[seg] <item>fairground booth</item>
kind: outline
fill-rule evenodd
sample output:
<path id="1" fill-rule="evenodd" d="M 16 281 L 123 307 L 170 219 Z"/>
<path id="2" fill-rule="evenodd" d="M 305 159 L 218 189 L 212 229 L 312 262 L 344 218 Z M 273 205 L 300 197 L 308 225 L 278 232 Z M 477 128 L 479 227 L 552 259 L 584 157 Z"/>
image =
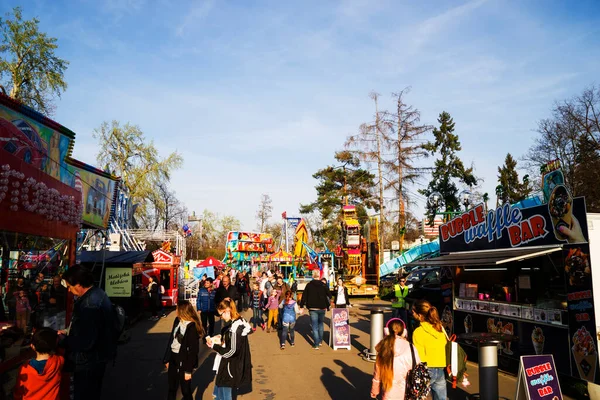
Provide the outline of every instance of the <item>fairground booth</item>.
<path id="1" fill-rule="evenodd" d="M 593 261 L 590 255 L 590 246 L 600 246 L 597 240 L 590 243 L 590 217 L 586 213 L 585 198 L 572 198 L 563 184 L 548 187 L 547 203 L 527 208 L 521 208 L 507 204 L 488 212 L 483 203 L 441 225 L 439 235 L 441 257 L 412 263 L 419 266 L 438 267 L 440 280 L 436 290 L 431 289 L 428 296 L 437 306 L 446 329 L 456 334 L 471 333 L 500 333 L 518 336 L 518 341 L 498 344 L 498 368 L 514 373 L 518 372 L 520 356 L 547 354 L 553 355 L 564 393 L 570 391 L 583 395 L 588 382 L 599 382 L 596 320 L 593 297 Z M 471 360 L 477 361 L 477 344 L 466 341 L 461 343 Z"/>
<path id="2" fill-rule="evenodd" d="M 2 307 L 0 314 L 0 372 L 4 392 L 11 390 L 17 366 L 32 355 L 25 337 L 36 327 L 45 326 L 63 330 L 69 323 L 69 298 L 65 288 L 60 285 L 60 274 L 70 265 L 75 264 L 77 235 L 80 228 L 106 227 L 110 213 L 116 178 L 71 158 L 75 136 L 72 131 L 34 111 L 0 94 L 0 298 Z M 32 310 L 17 320 L 16 302 L 18 296 L 26 297 Z"/>
<path id="3" fill-rule="evenodd" d="M 152 277 L 164 287 L 165 292 L 162 296 L 162 301 L 164 306 L 176 306 L 178 301 L 179 291 L 179 271 L 181 264 L 181 256 L 172 254 L 164 249 L 159 249 L 152 252 L 152 262 L 147 262 L 137 263 L 133 265 L 133 286 L 136 288 L 146 288 L 149 283 L 149 277 Z"/>

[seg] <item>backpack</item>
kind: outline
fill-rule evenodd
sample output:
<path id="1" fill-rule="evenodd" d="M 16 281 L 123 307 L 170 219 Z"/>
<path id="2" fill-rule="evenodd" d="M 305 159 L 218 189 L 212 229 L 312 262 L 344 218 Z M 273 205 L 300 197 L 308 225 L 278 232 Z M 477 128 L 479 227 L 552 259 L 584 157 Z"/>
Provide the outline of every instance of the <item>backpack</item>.
<path id="1" fill-rule="evenodd" d="M 464 377 L 467 370 L 467 356 L 464 350 L 456 341 L 456 335 L 448 336 L 445 330 L 443 331 L 446 333 L 447 343 L 445 348 L 446 356 L 446 360 L 448 376 L 453 388 L 457 388 L 457 380 L 462 382 Z M 452 354 L 453 350 L 456 354 L 456 366 L 457 374 L 456 376 L 452 375 Z"/>
<path id="2" fill-rule="evenodd" d="M 412 360 L 412 368 L 408 373 L 406 379 L 405 400 L 423 400 L 430 394 L 430 382 L 431 380 L 429 372 L 425 363 L 416 364 L 414 345 L 410 345 Z"/>

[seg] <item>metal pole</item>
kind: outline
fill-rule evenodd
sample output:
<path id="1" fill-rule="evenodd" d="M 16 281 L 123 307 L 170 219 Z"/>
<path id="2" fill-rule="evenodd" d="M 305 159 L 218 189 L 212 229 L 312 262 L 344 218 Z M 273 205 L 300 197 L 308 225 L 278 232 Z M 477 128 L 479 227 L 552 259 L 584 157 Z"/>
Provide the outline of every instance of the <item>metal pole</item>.
<path id="1" fill-rule="evenodd" d="M 498 383 L 498 348 L 497 344 L 491 343 L 484 343 L 479 345 L 479 387 L 480 391 L 479 395 L 481 400 L 499 400 Z"/>
<path id="2" fill-rule="evenodd" d="M 375 362 L 377 353 L 375 349 L 377 345 L 383 338 L 384 314 L 384 309 L 380 308 L 372 308 L 371 311 L 370 340 L 370 348 L 364 350 L 363 358 L 367 361 Z"/>

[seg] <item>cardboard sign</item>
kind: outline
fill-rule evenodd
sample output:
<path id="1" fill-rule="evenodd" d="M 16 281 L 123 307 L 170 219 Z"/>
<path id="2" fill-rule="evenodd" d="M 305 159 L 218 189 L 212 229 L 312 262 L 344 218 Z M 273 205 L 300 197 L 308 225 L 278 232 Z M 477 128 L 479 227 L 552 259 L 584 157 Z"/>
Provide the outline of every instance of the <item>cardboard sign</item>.
<path id="1" fill-rule="evenodd" d="M 109 297 L 131 297 L 132 289 L 132 268 L 106 268 L 105 279 L 105 291 Z"/>
<path id="2" fill-rule="evenodd" d="M 349 320 L 349 310 L 345 308 L 333 308 L 331 317 L 330 336 L 329 345 L 335 350 L 340 348 L 351 349 L 351 340 Z"/>
<path id="3" fill-rule="evenodd" d="M 520 364 L 517 385 L 516 399 L 541 400 L 563 400 L 557 373 L 552 355 L 536 355 L 534 356 L 522 356 L 520 359 Z"/>

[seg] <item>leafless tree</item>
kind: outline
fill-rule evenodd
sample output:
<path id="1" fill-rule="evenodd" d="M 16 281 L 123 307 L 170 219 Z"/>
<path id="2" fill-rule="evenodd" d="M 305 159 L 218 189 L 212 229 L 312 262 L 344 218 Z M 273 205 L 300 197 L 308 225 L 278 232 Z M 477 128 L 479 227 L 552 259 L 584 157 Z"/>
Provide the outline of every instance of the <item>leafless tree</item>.
<path id="1" fill-rule="evenodd" d="M 256 214 L 256 218 L 259 222 L 259 226 L 260 232 L 264 232 L 265 227 L 272 215 L 273 206 L 272 205 L 272 201 L 271 197 L 267 194 L 262 194 L 258 209 Z"/>
<path id="2" fill-rule="evenodd" d="M 379 111 L 378 104 L 379 94 L 375 92 L 370 92 L 370 98 L 374 101 L 375 109 L 374 122 L 369 124 L 365 123 L 360 126 L 358 134 L 349 136 L 346 141 L 345 147 L 353 150 L 359 157 L 363 161 L 376 164 L 378 173 L 378 180 L 380 215 L 380 241 L 383 245 L 385 237 L 384 187 L 385 187 L 383 175 L 384 164 L 383 155 L 383 138 L 385 131 L 389 130 L 389 125 L 383 117 L 383 113 Z M 379 259 L 382 260 L 382 254 Z"/>
<path id="3" fill-rule="evenodd" d="M 386 174 L 386 182 L 385 189 L 393 191 L 398 205 L 397 228 L 400 238 L 400 249 L 403 248 L 404 235 L 407 229 L 406 218 L 407 204 L 410 198 L 406 184 L 413 184 L 423 175 L 424 170 L 415 166 L 415 161 L 425 155 L 420 138 L 426 133 L 432 130 L 433 126 L 420 123 L 421 115 L 419 110 L 405 103 L 404 96 L 410 92 L 410 88 L 408 87 L 397 93 L 393 94 L 396 104 L 396 112 L 384 112 L 385 126 L 390 127 L 383 132 L 383 141 L 386 151 L 391 151 L 390 155 L 383 160 Z"/>

